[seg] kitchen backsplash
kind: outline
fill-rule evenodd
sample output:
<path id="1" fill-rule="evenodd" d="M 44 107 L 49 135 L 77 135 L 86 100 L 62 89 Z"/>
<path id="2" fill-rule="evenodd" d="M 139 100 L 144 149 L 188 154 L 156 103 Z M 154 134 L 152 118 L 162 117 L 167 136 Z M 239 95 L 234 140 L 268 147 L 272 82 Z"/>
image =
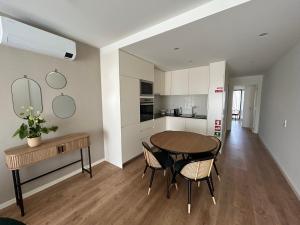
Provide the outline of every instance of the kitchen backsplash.
<path id="1" fill-rule="evenodd" d="M 167 96 L 155 95 L 154 106 L 154 113 L 159 113 L 161 109 L 162 110 L 171 110 L 175 108 L 179 108 L 182 107 L 182 113 L 185 114 L 191 114 L 192 112 L 192 108 L 193 106 L 197 107 L 194 110 L 197 115 L 207 115 L 207 101 L 208 95 L 187 95 Z"/>

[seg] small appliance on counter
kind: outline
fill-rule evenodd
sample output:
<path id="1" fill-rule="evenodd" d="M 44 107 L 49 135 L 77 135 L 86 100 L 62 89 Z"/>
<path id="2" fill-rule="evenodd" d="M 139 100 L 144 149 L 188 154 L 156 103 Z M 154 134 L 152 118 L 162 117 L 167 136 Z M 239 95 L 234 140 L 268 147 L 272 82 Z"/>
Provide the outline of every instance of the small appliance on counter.
<path id="1" fill-rule="evenodd" d="M 174 116 L 177 117 L 181 116 L 182 114 L 182 108 L 181 107 L 179 108 L 175 108 L 174 111 Z"/>

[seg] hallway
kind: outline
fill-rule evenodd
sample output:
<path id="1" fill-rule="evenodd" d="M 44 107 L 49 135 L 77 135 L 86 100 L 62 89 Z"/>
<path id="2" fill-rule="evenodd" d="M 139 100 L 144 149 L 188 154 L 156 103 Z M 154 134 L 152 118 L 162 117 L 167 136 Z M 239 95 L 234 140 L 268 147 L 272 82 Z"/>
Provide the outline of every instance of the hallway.
<path id="1" fill-rule="evenodd" d="M 165 198 L 165 179 L 161 173 L 156 174 L 151 194 L 147 196 L 147 187 L 149 179 L 149 173 L 141 180 L 141 176 L 144 165 L 144 159 L 140 157 L 129 164 L 121 170 L 105 162 L 95 168 L 95 177 L 91 180 L 80 174 L 35 195 L 25 200 L 26 214 L 25 218 L 20 218 L 19 212 L 14 205 L 0 212 L 0 216 L 9 216 L 23 220 L 28 225 L 40 225 L 44 224 L 57 225 L 72 225 L 119 224 L 142 225 L 151 224 L 156 225 L 195 224 L 216 225 L 300 225 L 300 206 L 299 202 L 272 159 L 259 140 L 258 136 L 239 126 L 233 126 L 232 130 L 228 137 L 218 163 L 221 174 L 221 183 L 217 179 L 213 171 L 217 204 L 213 206 L 207 187 L 204 182 L 199 189 L 195 183 L 193 187 L 192 210 L 189 216 L 186 211 L 187 193 L 186 181 L 181 178 L 178 179 L 179 191 L 172 189 L 170 200 Z"/>

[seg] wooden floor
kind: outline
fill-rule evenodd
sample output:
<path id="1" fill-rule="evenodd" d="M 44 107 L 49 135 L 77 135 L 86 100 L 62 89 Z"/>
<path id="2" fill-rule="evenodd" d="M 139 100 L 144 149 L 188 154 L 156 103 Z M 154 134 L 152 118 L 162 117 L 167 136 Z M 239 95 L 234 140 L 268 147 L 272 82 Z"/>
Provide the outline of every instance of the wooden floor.
<path id="1" fill-rule="evenodd" d="M 300 204 L 275 164 L 260 142 L 257 136 L 235 125 L 228 137 L 224 150 L 218 163 L 221 173 L 221 183 L 214 177 L 217 205 L 213 205 L 207 186 L 204 182 L 199 189 L 195 183 L 192 190 L 192 208 L 191 215 L 187 215 L 187 189 L 185 180 L 179 178 L 179 191 L 172 189 L 170 200 L 165 197 L 166 185 L 162 173 L 158 172 L 155 178 L 151 194 L 147 197 L 149 174 L 142 180 L 141 176 L 145 161 L 141 157 L 133 161 L 121 170 L 107 163 L 103 163 L 94 169 L 95 176 L 92 180 L 86 175 L 80 174 L 54 186 L 29 198 L 25 199 L 26 215 L 22 219 L 15 205 L 0 211 L 0 216 L 12 217 L 22 220 L 28 225 L 42 225 L 46 224 L 53 225 L 92 225 L 101 224 L 105 225 L 116 224 L 141 225 L 151 224 L 158 225 L 175 225 L 179 224 L 200 225 L 280 225 L 300 225 Z"/>

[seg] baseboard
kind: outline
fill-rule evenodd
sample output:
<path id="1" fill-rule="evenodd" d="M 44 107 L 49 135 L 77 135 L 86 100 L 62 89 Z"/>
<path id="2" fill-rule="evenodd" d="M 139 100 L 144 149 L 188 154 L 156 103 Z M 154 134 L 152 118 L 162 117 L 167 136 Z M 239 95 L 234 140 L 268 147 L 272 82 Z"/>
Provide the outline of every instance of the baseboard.
<path id="1" fill-rule="evenodd" d="M 279 169 L 281 173 L 287 182 L 298 199 L 300 202 L 300 192 L 299 194 L 297 190 L 294 186 L 291 180 L 284 170 L 283 170 L 281 166 L 274 157 L 271 152 L 267 147 L 260 136 L 258 135 L 260 141 L 268 153 Z"/>
<path id="2" fill-rule="evenodd" d="M 81 169 L 78 169 L 74 171 L 55 180 L 38 187 L 30 191 L 23 194 L 23 197 L 24 199 L 33 195 L 50 187 L 67 179 L 80 173 L 81 173 Z M 16 203 L 16 202 L 15 198 L 14 198 L 0 204 L 0 209 L 6 208 L 7 207 L 11 205 Z M 93 163 L 92 162 L 92 167 L 93 167 L 105 161 L 105 159 L 101 159 L 97 161 Z M 86 167 L 87 169 L 87 166 Z"/>

